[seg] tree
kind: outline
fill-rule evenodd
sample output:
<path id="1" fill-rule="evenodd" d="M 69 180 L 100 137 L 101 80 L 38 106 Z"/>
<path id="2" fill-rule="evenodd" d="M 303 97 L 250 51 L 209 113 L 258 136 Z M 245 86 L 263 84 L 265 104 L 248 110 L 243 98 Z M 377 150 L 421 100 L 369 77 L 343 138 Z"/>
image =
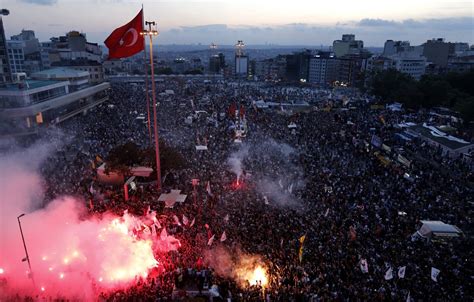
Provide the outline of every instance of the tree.
<path id="1" fill-rule="evenodd" d="M 106 173 L 109 173 L 111 171 L 115 171 L 120 173 L 127 176 L 130 172 L 130 168 L 135 165 L 139 165 L 143 160 L 143 156 L 142 152 L 136 144 L 132 142 L 128 142 L 112 149 L 109 153 L 105 160 L 106 166 Z"/>
<path id="2" fill-rule="evenodd" d="M 185 168 L 187 165 L 186 161 L 182 155 L 176 149 L 171 147 L 167 145 L 164 141 L 160 140 L 159 142 L 160 160 L 160 165 L 161 173 L 163 174 L 171 170 L 177 170 Z M 143 150 L 143 154 L 144 164 L 153 167 L 155 170 L 156 164 L 155 148 L 148 148 Z"/>
<path id="3" fill-rule="evenodd" d="M 462 118 L 463 118 L 464 122 L 468 123 L 472 121 L 474 121 L 474 96 L 470 96 L 466 98 L 457 102 L 455 106 L 454 105 L 455 110 L 459 111 Z"/>

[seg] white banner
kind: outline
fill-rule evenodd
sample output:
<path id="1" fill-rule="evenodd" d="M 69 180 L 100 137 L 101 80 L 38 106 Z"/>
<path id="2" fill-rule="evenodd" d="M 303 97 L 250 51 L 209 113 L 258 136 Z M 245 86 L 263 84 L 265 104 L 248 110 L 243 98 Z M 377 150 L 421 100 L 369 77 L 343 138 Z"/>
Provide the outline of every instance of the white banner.
<path id="1" fill-rule="evenodd" d="M 360 262 L 360 267 L 362 272 L 364 273 L 368 273 L 368 264 L 366 260 L 367 259 L 361 259 Z"/>
<path id="2" fill-rule="evenodd" d="M 401 266 L 403 267 L 399 267 L 398 272 L 398 276 L 401 280 L 402 279 L 405 277 L 406 266 Z"/>
<path id="3" fill-rule="evenodd" d="M 393 279 L 393 271 L 391 267 L 386 271 L 384 278 L 386 279 L 384 280 L 389 280 Z"/>
<path id="4" fill-rule="evenodd" d="M 437 282 L 437 278 L 440 272 L 440 270 L 436 268 L 432 267 L 431 270 L 431 279 L 436 282 Z"/>

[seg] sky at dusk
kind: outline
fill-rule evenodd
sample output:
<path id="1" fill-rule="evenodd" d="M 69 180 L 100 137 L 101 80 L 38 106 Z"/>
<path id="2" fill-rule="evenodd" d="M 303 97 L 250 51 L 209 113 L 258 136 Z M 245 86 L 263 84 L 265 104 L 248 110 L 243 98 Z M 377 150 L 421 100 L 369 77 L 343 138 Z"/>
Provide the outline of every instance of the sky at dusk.
<path id="1" fill-rule="evenodd" d="M 442 37 L 449 41 L 456 41 L 474 43 L 474 2 L 461 0 L 343 0 L 327 1 L 305 0 L 232 0 L 199 1 L 195 0 L 153 1 L 108 0 L 0 0 L 0 6 L 10 10 L 10 15 L 3 17 L 7 38 L 20 32 L 22 28 L 35 30 L 37 37 L 42 41 L 47 41 L 52 36 L 62 35 L 71 30 L 78 30 L 86 33 L 89 41 L 102 43 L 112 30 L 132 19 L 144 3 L 146 20 L 158 21 L 160 34 L 158 44 L 189 44 L 202 43 L 233 44 L 238 40 L 243 40 L 247 44 L 311 45 L 331 45 L 333 40 L 338 39 L 345 33 L 355 33 L 357 39 L 363 40 L 366 46 L 382 46 L 386 39 L 401 40 L 409 40 L 415 46 L 429 39 Z"/>

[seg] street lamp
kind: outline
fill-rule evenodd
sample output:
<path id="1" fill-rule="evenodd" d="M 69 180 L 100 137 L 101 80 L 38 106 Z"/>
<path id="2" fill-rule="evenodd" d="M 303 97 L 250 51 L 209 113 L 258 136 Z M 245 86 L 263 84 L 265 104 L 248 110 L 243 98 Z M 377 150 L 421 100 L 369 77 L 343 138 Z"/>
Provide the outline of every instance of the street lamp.
<path id="1" fill-rule="evenodd" d="M 23 244 L 26 256 L 26 258 L 23 258 L 22 261 L 27 261 L 29 269 L 29 276 L 31 277 L 34 287 L 36 288 L 32 270 L 30 260 L 25 241 L 24 236 L 22 229 L 20 218 L 26 215 L 24 213 L 20 215 L 17 218 L 19 226 Z"/>
<path id="2" fill-rule="evenodd" d="M 154 125 L 155 147 L 156 164 L 157 180 L 157 187 L 159 192 L 161 189 L 161 175 L 160 167 L 159 144 L 158 132 L 157 117 L 157 112 L 156 105 L 157 107 L 156 96 L 156 92 L 154 74 L 153 49 L 153 36 L 158 36 L 158 32 L 156 29 L 152 29 L 152 26 L 156 27 L 156 22 L 152 21 L 145 21 L 145 26 L 148 25 L 148 30 L 145 30 L 139 34 L 143 36 L 149 36 L 150 42 L 150 62 L 151 70 L 152 92 L 153 105 Z"/>

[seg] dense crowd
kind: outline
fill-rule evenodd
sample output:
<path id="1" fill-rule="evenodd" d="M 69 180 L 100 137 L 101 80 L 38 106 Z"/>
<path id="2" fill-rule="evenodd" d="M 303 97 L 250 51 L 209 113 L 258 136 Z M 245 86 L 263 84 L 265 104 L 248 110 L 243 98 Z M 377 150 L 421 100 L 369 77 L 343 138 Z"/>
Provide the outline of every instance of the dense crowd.
<path id="1" fill-rule="evenodd" d="M 92 212 L 114 211 L 119 214 L 126 210 L 141 216 L 148 207 L 167 216 L 160 221 L 182 244 L 179 251 L 157 256 L 165 266 L 165 271 L 126 290 L 99 293 L 99 301 L 157 301 L 185 299 L 186 289 L 196 289 L 198 296 L 216 284 L 219 296 L 213 300 L 251 301 L 406 301 L 408 296 L 415 301 L 472 301 L 472 242 L 470 233 L 473 196 L 472 181 L 473 163 L 459 156 L 452 157 L 441 149 L 416 138 L 401 142 L 393 137 L 398 130 L 393 126 L 401 121 L 420 123 L 433 118 L 426 112 L 410 113 L 372 108 L 373 98 L 352 90 L 327 90 L 270 86 L 260 83 L 217 82 L 212 83 L 169 80 L 158 84 L 158 119 L 161 138 L 186 159 L 186 166 L 178 170 L 163 171 L 164 190 L 179 189 L 188 196 L 185 203 L 169 210 L 157 201 L 158 194 L 152 181 L 140 183 L 130 201 L 125 202 L 121 187 L 108 186 L 97 182 L 94 168 L 96 155 L 104 159 L 112 148 L 131 141 L 143 148 L 151 146 L 146 119 L 145 95 L 142 85 L 114 84 L 110 92 L 110 99 L 89 112 L 58 125 L 67 141 L 41 169 L 47 182 L 46 202 L 64 193 L 83 197 Z M 250 284 L 244 285 L 228 276 L 221 276 L 204 255 L 220 244 L 230 251 L 259 256 L 267 271 L 270 283 L 265 287 Z M 437 243 L 411 239 L 421 220 L 438 220 L 458 226 L 466 235 Z M 259 109 L 254 103 L 261 100 L 275 102 L 306 101 L 310 106 L 292 113 L 288 108 Z M 248 131 L 241 144 L 234 142 L 235 112 L 229 108 L 244 108 Z M 385 157 L 389 163 L 379 160 L 384 151 L 370 144 L 374 134 L 392 149 Z M 242 164 L 241 186 L 235 186 L 237 176 L 228 161 L 235 155 Z M 195 226 L 177 225 L 173 217 L 196 218 Z M 403 166 L 395 160 L 399 153 L 411 160 L 411 167 Z M 441 270 L 436 282 L 430 278 L 431 267 Z M 397 276 L 398 267 L 407 266 L 404 278 Z M 197 144 L 207 144 L 208 151 L 196 151 Z M 367 260 L 368 272 L 361 271 L 361 260 Z M 191 183 L 193 177 L 201 180 L 195 191 Z M 391 267 L 394 272 L 394 278 L 384 278 Z M 221 243 L 218 239 L 225 230 L 227 239 Z M 211 234 L 217 237 L 212 245 L 208 245 Z M 173 90 L 174 94 L 164 94 L 164 90 Z M 298 240 L 305 234 L 304 244 Z M 184 122 L 190 116 L 192 123 Z"/>

